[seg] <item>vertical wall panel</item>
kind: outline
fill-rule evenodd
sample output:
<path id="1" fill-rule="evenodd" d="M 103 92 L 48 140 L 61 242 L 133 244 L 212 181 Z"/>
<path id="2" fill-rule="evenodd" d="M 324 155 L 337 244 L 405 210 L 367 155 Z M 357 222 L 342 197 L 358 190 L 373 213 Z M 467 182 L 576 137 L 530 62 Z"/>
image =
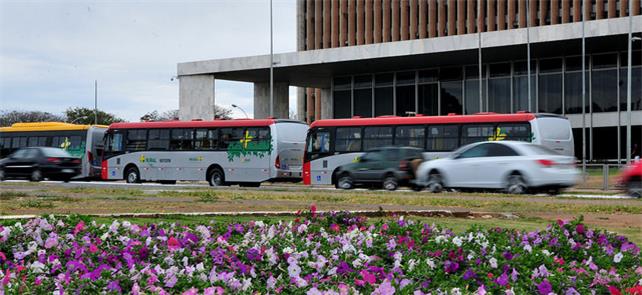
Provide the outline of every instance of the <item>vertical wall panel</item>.
<path id="1" fill-rule="evenodd" d="M 616 17 L 617 13 L 616 15 L 617 10 L 616 5 L 616 0 L 608 0 L 608 18 L 612 18 Z"/>
<path id="2" fill-rule="evenodd" d="M 568 23 L 570 20 L 570 7 L 571 1 L 569 0 L 561 0 L 562 4 L 561 15 L 562 23 Z"/>
<path id="3" fill-rule="evenodd" d="M 465 11 L 466 7 L 466 1 L 464 0 L 457 0 L 457 34 L 461 35 L 462 34 L 466 34 L 466 28 L 465 30 L 466 24 L 466 15 Z"/>
<path id="4" fill-rule="evenodd" d="M 620 17 L 624 17 L 628 15 L 627 13 L 628 7 L 628 0 L 620 0 L 620 10 L 619 15 Z"/>
<path id="5" fill-rule="evenodd" d="M 481 0 L 480 1 L 480 3 L 479 12 L 477 24 L 478 24 L 478 30 L 482 32 L 486 32 L 485 23 L 485 15 L 486 17 L 485 8 L 486 8 L 485 1 Z"/>
<path id="6" fill-rule="evenodd" d="M 381 0 L 374 0 L 373 25 L 374 26 L 373 31 L 373 41 L 374 43 L 378 43 L 382 42 L 382 9 L 381 4 L 382 6 Z"/>
<path id="7" fill-rule="evenodd" d="M 596 19 L 603 19 L 604 17 L 604 1 L 602 0 L 596 0 Z"/>
<path id="8" fill-rule="evenodd" d="M 581 0 L 573 0 L 573 8 L 572 6 L 573 12 L 573 22 L 578 22 L 582 20 L 581 11 Z"/>
<path id="9" fill-rule="evenodd" d="M 445 2 L 448 0 L 438 0 L 438 36 L 444 36 L 445 31 L 446 27 L 446 7 Z"/>
<path id="10" fill-rule="evenodd" d="M 426 3 L 427 5 L 427 0 L 419 0 L 419 22 L 418 26 L 419 38 L 423 38 L 422 39 L 427 37 L 427 24 L 428 26 L 427 17 L 427 11 L 428 9 Z"/>
<path id="11" fill-rule="evenodd" d="M 495 31 L 495 24 L 496 20 L 495 5 L 496 0 L 487 0 L 487 31 Z"/>
<path id="12" fill-rule="evenodd" d="M 516 0 L 508 0 L 507 3 L 507 24 L 506 29 L 511 29 L 515 28 L 516 12 Z"/>
<path id="13" fill-rule="evenodd" d="M 399 28 L 400 6 L 400 0 L 392 0 L 392 13 L 391 17 L 392 31 L 392 41 L 399 41 L 400 33 Z"/>
<path id="14" fill-rule="evenodd" d="M 429 29 L 428 30 L 429 34 L 429 38 L 436 37 L 437 27 L 437 0 L 428 0 L 428 8 L 429 12 L 428 17 L 428 25 Z"/>
<path id="15" fill-rule="evenodd" d="M 355 36 L 356 32 L 356 11 L 355 13 L 356 0 L 348 0 L 348 45 L 352 46 L 356 44 L 356 40 Z"/>
<path id="16" fill-rule="evenodd" d="M 592 5 L 591 0 L 584 0 L 583 8 L 584 6 L 583 12 L 585 15 L 586 22 L 587 21 L 591 20 Z"/>
<path id="17" fill-rule="evenodd" d="M 340 0 L 340 14 L 339 24 L 340 28 L 339 33 L 340 31 L 339 42 L 341 47 L 345 46 L 347 45 L 348 35 L 348 0 Z"/>
<path id="18" fill-rule="evenodd" d="M 476 2 L 474 1 L 467 1 L 467 33 L 476 33 L 475 17 L 476 15 Z"/>
<path id="19" fill-rule="evenodd" d="M 364 25 L 365 33 L 365 44 L 369 44 L 373 43 L 373 1 L 369 0 L 366 0 L 365 7 L 365 27 Z"/>
<path id="20" fill-rule="evenodd" d="M 506 13 L 505 8 L 506 10 L 506 0 L 497 0 L 497 30 L 504 30 L 506 27 L 506 19 L 505 17 Z"/>
<path id="21" fill-rule="evenodd" d="M 529 19 L 529 24 L 531 27 L 535 26 L 539 23 L 538 20 L 538 2 L 536 1 L 529 1 L 529 15 L 530 21 Z"/>
<path id="22" fill-rule="evenodd" d="M 323 31 L 322 21 L 323 17 L 323 4 L 322 0 L 315 0 L 315 6 L 314 10 L 315 14 L 315 18 L 314 22 L 315 22 L 314 28 L 315 34 L 314 49 L 321 49 L 323 45 L 322 43 Z"/>
<path id="23" fill-rule="evenodd" d="M 518 1 L 519 24 L 519 28 L 524 28 L 527 26 L 526 5 L 526 0 L 518 0 L 519 2 Z"/>
<path id="24" fill-rule="evenodd" d="M 306 50 L 310 50 L 314 49 L 314 2 L 312 1 L 307 1 L 306 4 L 306 10 L 305 14 L 306 22 Z"/>
<path id="25" fill-rule="evenodd" d="M 321 89 L 315 89 L 314 100 L 314 113 L 315 121 L 321 119 Z"/>
<path id="26" fill-rule="evenodd" d="M 330 48 L 331 46 L 331 0 L 323 0 L 323 21 L 322 19 L 323 25 L 323 48 Z"/>
<path id="27" fill-rule="evenodd" d="M 314 117 L 314 108 L 315 108 L 313 96 L 314 92 L 314 89 L 310 88 L 306 88 L 306 113 L 307 113 L 306 117 L 306 121 L 310 123 L 310 119 Z"/>
<path id="28" fill-rule="evenodd" d="M 551 1 L 551 5 L 550 12 L 551 20 L 550 24 L 558 24 L 559 22 L 559 0 L 553 0 Z"/>
<path id="29" fill-rule="evenodd" d="M 409 1 L 407 0 L 401 0 L 400 3 L 400 39 L 403 40 L 408 40 L 409 36 L 409 18 L 408 20 L 409 12 Z"/>
<path id="30" fill-rule="evenodd" d="M 446 19 L 447 27 L 447 35 L 455 35 L 456 33 L 456 1 L 454 0 L 448 0 L 447 5 L 448 3 L 447 12 L 447 21 Z"/>
<path id="31" fill-rule="evenodd" d="M 546 21 L 548 14 L 548 6 L 547 8 L 548 1 L 539 1 L 539 16 L 538 14 L 539 24 L 541 26 L 543 26 L 547 24 L 547 21 Z"/>
<path id="32" fill-rule="evenodd" d="M 416 10 L 418 9 L 417 4 L 418 6 L 417 0 L 410 0 L 409 5 L 410 3 L 409 9 L 410 7 L 409 18 L 410 25 L 409 32 L 409 39 L 417 39 L 417 20 L 418 22 L 417 15 L 418 11 Z"/>
<path id="33" fill-rule="evenodd" d="M 339 7 L 339 0 L 332 0 L 331 4 L 332 8 L 332 13 L 331 34 L 331 46 L 334 47 L 339 47 L 339 16 L 340 12 Z"/>
<path id="34" fill-rule="evenodd" d="M 357 31 L 356 36 L 356 45 L 360 45 L 364 44 L 364 24 L 365 26 L 364 15 L 365 10 L 364 8 L 365 0 L 355 0 L 357 1 L 356 10 L 356 27 Z"/>
<path id="35" fill-rule="evenodd" d="M 631 14 L 632 15 L 640 15 L 640 8 L 641 0 L 629 0 L 634 2 L 632 4 L 633 8 Z"/>
<path id="36" fill-rule="evenodd" d="M 383 0 L 383 19 L 382 32 L 383 42 L 390 42 L 391 40 L 391 5 L 390 0 Z"/>

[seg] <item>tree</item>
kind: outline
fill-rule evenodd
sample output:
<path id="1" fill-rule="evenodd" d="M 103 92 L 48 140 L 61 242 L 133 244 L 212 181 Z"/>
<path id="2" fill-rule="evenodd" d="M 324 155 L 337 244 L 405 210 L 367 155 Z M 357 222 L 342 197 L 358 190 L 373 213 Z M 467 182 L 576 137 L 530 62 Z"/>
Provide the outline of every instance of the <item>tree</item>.
<path id="1" fill-rule="evenodd" d="M 34 111 L 2 110 L 0 113 L 0 126 L 3 127 L 10 126 L 15 123 L 28 122 L 50 122 L 55 121 L 60 122 L 64 122 L 66 118 L 64 116 L 40 111 Z"/>
<path id="2" fill-rule="evenodd" d="M 215 119 L 232 119 L 231 114 L 232 114 L 232 110 L 218 105 L 215 105 L 214 109 L 215 113 Z"/>
<path id="3" fill-rule="evenodd" d="M 166 111 L 161 114 L 157 113 L 159 112 L 155 110 L 147 113 L 140 118 L 141 121 L 163 121 L 174 120 L 178 120 L 178 114 L 179 110 L 172 110 Z"/>
<path id="4" fill-rule="evenodd" d="M 77 107 L 72 107 L 74 108 L 69 108 L 64 112 L 67 118 L 67 122 L 71 123 L 80 124 L 94 124 L 95 118 L 94 110 L 89 108 Z M 124 120 L 120 118 L 116 117 L 116 115 L 104 112 L 105 111 L 97 110 L 97 124 L 102 125 L 108 125 L 112 123 L 123 122 Z"/>

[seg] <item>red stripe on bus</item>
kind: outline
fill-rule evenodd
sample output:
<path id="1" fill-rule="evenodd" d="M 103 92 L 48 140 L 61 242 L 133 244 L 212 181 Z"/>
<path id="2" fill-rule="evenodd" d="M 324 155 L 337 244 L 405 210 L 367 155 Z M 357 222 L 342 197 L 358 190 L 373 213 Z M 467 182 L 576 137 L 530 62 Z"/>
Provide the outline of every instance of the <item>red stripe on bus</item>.
<path id="1" fill-rule="evenodd" d="M 307 161 L 303 163 L 303 173 L 302 177 L 303 179 L 303 183 L 306 185 L 310 185 L 311 183 L 311 174 L 310 167 L 311 165 L 309 161 Z"/>
<path id="2" fill-rule="evenodd" d="M 104 180 L 108 180 L 108 165 L 107 160 L 103 160 L 101 163 L 101 179 Z"/>
<path id="3" fill-rule="evenodd" d="M 507 122 L 527 122 L 536 118 L 536 115 L 531 113 L 526 113 L 522 114 L 497 114 L 463 115 L 439 116 L 427 116 L 405 117 L 387 116 L 372 118 L 331 119 L 319 120 L 313 122 L 309 128 L 320 127 L 353 126 L 391 125 L 435 124 L 464 123 L 484 123 Z"/>
<path id="4" fill-rule="evenodd" d="M 114 123 L 109 126 L 110 129 L 136 129 L 159 128 L 196 128 L 219 127 L 260 127 L 269 126 L 275 123 L 276 119 L 234 119 L 232 120 L 221 120 L 199 121 L 167 121 L 145 122 L 119 123 Z"/>

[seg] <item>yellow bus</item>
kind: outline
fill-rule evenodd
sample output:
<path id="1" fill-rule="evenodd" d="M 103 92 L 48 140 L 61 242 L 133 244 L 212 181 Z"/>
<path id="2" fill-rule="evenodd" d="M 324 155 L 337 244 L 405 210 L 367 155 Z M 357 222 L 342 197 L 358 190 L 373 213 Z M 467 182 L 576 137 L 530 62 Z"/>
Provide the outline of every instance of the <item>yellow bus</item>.
<path id="1" fill-rule="evenodd" d="M 87 178 L 95 178 L 100 177 L 101 163 L 101 155 L 103 147 L 103 138 L 108 126 L 100 125 L 84 125 L 59 122 L 35 122 L 33 123 L 16 123 L 9 127 L 4 127 L 0 128 L 0 158 L 4 158 L 19 149 L 25 147 L 56 147 L 64 149 L 72 155 L 81 158 L 82 162 L 82 172 L 78 177 Z"/>

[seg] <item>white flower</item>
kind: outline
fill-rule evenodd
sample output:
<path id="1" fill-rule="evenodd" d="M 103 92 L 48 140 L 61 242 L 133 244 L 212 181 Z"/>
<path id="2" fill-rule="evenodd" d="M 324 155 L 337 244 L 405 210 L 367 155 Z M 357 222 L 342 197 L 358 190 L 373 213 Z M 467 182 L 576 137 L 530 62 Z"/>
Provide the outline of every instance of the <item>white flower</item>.
<path id="1" fill-rule="evenodd" d="M 293 253 L 294 251 L 292 248 L 288 247 L 285 248 L 281 251 L 284 253 Z"/>
<path id="2" fill-rule="evenodd" d="M 435 263 L 432 259 L 428 258 L 426 260 L 427 265 L 432 269 L 434 269 L 436 267 Z"/>
<path id="3" fill-rule="evenodd" d="M 623 254 L 620 252 L 618 252 L 614 257 L 614 261 L 615 263 L 619 263 L 622 259 L 623 258 Z"/>
<path id="4" fill-rule="evenodd" d="M 532 252 L 532 247 L 528 244 L 524 246 L 524 250 L 530 253 Z"/>
<path id="5" fill-rule="evenodd" d="M 497 259 L 493 257 L 490 260 L 489 258 L 489 263 L 491 267 L 492 268 L 496 268 L 498 267 L 497 263 Z"/>
<path id="6" fill-rule="evenodd" d="M 45 265 L 38 261 L 36 261 L 32 263 L 30 267 L 32 269 L 33 273 L 42 273 L 44 268 L 45 268 Z"/>
<path id="7" fill-rule="evenodd" d="M 463 242 L 463 240 L 458 236 L 454 238 L 453 238 L 452 242 L 459 247 L 461 247 Z"/>
<path id="8" fill-rule="evenodd" d="M 544 249 L 543 251 L 542 249 L 542 253 L 547 256 L 551 256 L 551 252 L 547 251 L 549 250 Z"/>
<path id="9" fill-rule="evenodd" d="M 459 288 L 454 288 L 452 289 L 450 294 L 455 295 L 460 295 L 462 294 Z"/>

